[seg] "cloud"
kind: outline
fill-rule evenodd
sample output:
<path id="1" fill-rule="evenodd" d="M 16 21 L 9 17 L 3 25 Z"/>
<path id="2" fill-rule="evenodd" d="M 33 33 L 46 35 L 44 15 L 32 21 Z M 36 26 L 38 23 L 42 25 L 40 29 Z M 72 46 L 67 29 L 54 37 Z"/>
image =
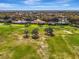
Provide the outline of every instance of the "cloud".
<path id="1" fill-rule="evenodd" d="M 70 4 L 63 4 L 64 7 L 66 7 L 70 6 Z"/>
<path id="2" fill-rule="evenodd" d="M 57 6 L 63 5 L 61 6 L 66 6 L 66 7 L 70 5 L 70 3 L 69 2 L 73 0 L 51 0 L 51 2 L 43 2 L 43 0 L 24 0 L 23 3 L 23 4 L 28 5 L 34 6 L 32 5 L 38 6 L 42 6 L 40 5 L 45 6 L 50 6 L 57 5 L 55 6 L 59 5 Z"/>
<path id="3" fill-rule="evenodd" d="M 71 8 L 72 6 L 69 2 L 72 0 L 51 0 L 51 2 L 45 2 L 42 0 L 21 0 L 19 5 L 19 3 L 12 4 L 10 3 L 0 3 L 0 10 L 55 10 L 60 9 L 58 10 L 69 9 L 74 9 L 74 8 L 79 9 L 73 6 L 74 7 L 72 8 Z"/>
<path id="4" fill-rule="evenodd" d="M 0 3 L 0 7 L 12 7 L 12 5 L 7 3 Z"/>
<path id="5" fill-rule="evenodd" d="M 11 7 L 12 8 L 18 6 L 17 4 L 13 4 L 7 3 L 0 3 L 0 9 L 2 7 L 6 8 L 10 8 Z"/>
<path id="6" fill-rule="evenodd" d="M 34 5 L 40 2 L 42 0 L 26 0 L 22 2 L 25 4 L 30 5 Z"/>
<path id="7" fill-rule="evenodd" d="M 73 0 L 56 0 L 56 3 L 67 3 Z"/>
<path id="8" fill-rule="evenodd" d="M 19 6 L 15 4 L 4 3 L 0 3 L 0 10 L 5 10 L 14 9 Z"/>

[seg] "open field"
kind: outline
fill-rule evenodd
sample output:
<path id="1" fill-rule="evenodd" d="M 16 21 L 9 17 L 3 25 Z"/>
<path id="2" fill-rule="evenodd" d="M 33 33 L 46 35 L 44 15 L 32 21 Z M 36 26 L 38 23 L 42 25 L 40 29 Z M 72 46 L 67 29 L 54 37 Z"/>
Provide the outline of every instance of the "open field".
<path id="1" fill-rule="evenodd" d="M 59 26 L 43 25 L 41 26 L 33 24 L 25 28 L 25 26 L 24 25 L 20 25 L 16 24 L 8 25 L 0 24 L 0 59 L 79 59 L 79 28 L 77 28 L 69 26 L 61 26 L 63 25 Z M 32 39 L 31 36 L 32 35 L 31 32 L 34 28 L 39 28 L 39 32 L 40 38 L 36 40 Z M 45 33 L 44 29 L 48 27 L 51 27 L 54 31 L 55 36 L 51 37 L 45 35 L 44 33 Z M 23 34 L 24 30 L 27 30 L 25 29 L 29 30 L 30 37 L 27 39 L 23 38 Z"/>

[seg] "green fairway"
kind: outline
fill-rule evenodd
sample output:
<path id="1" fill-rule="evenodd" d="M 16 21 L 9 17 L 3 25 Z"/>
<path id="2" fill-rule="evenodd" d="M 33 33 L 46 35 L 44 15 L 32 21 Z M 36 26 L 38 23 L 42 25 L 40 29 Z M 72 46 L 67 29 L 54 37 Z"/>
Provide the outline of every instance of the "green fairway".
<path id="1" fill-rule="evenodd" d="M 67 25 L 64 26 L 60 25 L 56 26 L 48 25 L 41 25 L 41 26 L 34 24 L 32 24 L 27 27 L 25 27 L 25 25 L 14 24 L 8 25 L 1 24 L 0 27 L 0 59 L 79 59 L 79 28 L 72 27 Z M 34 28 L 38 28 L 39 30 L 39 36 L 41 36 L 37 39 L 36 40 L 32 39 L 32 33 L 31 33 Z M 45 33 L 44 29 L 49 27 L 51 27 L 54 31 L 54 36 L 50 37 L 51 36 L 46 36 Z M 23 39 L 24 31 L 24 30 L 28 30 L 29 32 L 30 37 L 25 39 L 24 37 Z"/>

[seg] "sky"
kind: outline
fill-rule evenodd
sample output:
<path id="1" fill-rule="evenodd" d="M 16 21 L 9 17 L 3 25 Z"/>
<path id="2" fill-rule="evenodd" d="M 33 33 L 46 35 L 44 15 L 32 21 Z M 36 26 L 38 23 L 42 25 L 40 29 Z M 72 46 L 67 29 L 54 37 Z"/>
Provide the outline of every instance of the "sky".
<path id="1" fill-rule="evenodd" d="M 0 10 L 79 10 L 79 0 L 0 0 Z"/>

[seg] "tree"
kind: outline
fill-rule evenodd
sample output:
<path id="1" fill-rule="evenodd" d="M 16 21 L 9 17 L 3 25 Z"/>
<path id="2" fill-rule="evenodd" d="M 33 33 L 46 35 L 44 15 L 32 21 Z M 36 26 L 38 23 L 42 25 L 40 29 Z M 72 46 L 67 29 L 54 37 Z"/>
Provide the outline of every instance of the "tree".
<path id="1" fill-rule="evenodd" d="M 23 19 L 26 21 L 25 26 L 25 27 L 29 27 L 31 22 L 31 19 L 27 18 L 29 19 Z"/>
<path id="2" fill-rule="evenodd" d="M 5 16 L 4 19 L 4 23 L 8 25 L 12 23 L 12 21 L 9 16 Z"/>
<path id="3" fill-rule="evenodd" d="M 24 31 L 24 36 L 22 37 L 27 38 L 29 37 L 29 31 L 27 30 Z"/>
<path id="4" fill-rule="evenodd" d="M 36 28 L 32 30 L 32 38 L 34 39 L 38 39 L 39 37 L 38 33 L 39 35 L 38 30 L 38 28 Z"/>
<path id="5" fill-rule="evenodd" d="M 53 31 L 53 29 L 49 27 L 50 28 L 47 28 L 45 29 L 46 33 L 45 34 L 49 36 L 54 36 Z"/>

